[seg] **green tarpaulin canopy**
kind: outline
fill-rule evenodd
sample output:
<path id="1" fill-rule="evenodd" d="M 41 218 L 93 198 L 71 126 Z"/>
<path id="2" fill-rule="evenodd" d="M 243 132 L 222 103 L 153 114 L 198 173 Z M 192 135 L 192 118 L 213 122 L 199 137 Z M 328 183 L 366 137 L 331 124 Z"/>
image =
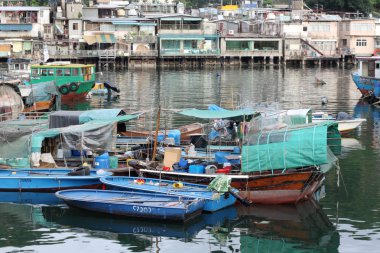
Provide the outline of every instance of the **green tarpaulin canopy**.
<path id="1" fill-rule="evenodd" d="M 179 114 L 187 116 L 199 118 L 204 119 L 223 119 L 240 118 L 244 118 L 254 116 L 259 114 L 253 110 L 248 109 L 234 110 L 225 110 L 227 109 L 217 111 L 215 110 L 207 110 L 191 109 L 187 109 L 179 112 Z"/>
<path id="2" fill-rule="evenodd" d="M 338 154 L 341 143 L 341 137 L 338 130 L 338 124 L 331 122 L 317 124 L 308 124 L 296 127 L 288 127 L 283 129 L 268 131 L 263 131 L 247 136 L 247 140 L 245 144 L 242 148 L 242 172 L 254 172 L 276 170 L 283 170 L 308 166 L 327 164 L 331 161 L 333 155 Z M 331 154 L 330 148 L 335 153 Z"/>

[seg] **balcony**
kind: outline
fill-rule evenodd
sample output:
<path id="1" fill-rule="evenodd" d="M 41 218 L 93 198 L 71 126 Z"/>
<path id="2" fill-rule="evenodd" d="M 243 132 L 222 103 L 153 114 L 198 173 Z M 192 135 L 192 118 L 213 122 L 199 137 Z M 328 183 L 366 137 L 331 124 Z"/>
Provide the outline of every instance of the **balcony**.
<path id="1" fill-rule="evenodd" d="M 281 54 L 280 50 L 272 49 L 268 49 L 256 50 L 258 49 L 252 50 L 228 50 L 228 49 L 221 55 L 226 56 L 236 57 L 239 56 L 243 57 L 252 56 L 259 56 L 257 57 L 264 56 L 280 56 Z"/>
<path id="2" fill-rule="evenodd" d="M 32 29 L 32 24 L 0 24 L 0 31 L 31 31 Z"/>
<path id="3" fill-rule="evenodd" d="M 219 56 L 220 54 L 220 50 L 218 49 L 173 49 L 161 49 L 160 51 L 160 55 L 163 56 Z"/>
<path id="4" fill-rule="evenodd" d="M 156 36 L 150 35 L 133 35 L 125 40 L 127 41 L 125 42 L 130 43 L 147 43 L 151 44 L 156 43 Z"/>

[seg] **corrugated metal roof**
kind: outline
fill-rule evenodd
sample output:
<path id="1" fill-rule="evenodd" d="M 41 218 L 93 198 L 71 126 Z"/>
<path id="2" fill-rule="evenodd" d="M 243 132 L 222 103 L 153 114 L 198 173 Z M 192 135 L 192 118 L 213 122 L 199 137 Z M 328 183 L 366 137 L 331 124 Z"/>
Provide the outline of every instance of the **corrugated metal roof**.
<path id="1" fill-rule="evenodd" d="M 34 11 L 47 10 L 51 9 L 48 7 L 44 7 L 26 6 L 0 6 L 0 11 Z"/>

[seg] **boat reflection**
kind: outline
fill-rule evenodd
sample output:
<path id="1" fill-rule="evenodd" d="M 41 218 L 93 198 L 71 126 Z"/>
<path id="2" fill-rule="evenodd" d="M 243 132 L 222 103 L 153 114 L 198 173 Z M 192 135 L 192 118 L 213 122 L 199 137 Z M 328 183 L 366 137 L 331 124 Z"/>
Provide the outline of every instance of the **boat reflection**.
<path id="1" fill-rule="evenodd" d="M 50 193 L 30 192 L 0 192 L 0 202 L 5 203 L 27 204 L 36 205 L 56 205 L 63 204 L 64 202 L 58 198 L 56 197 L 54 193 Z"/>
<path id="2" fill-rule="evenodd" d="M 261 205 L 248 208 L 240 206 L 236 207 L 239 216 L 238 220 L 230 224 L 230 231 L 235 230 L 240 231 L 240 252 L 288 252 L 293 252 L 302 251 L 305 249 L 321 250 L 324 252 L 337 252 L 339 244 L 339 235 L 335 228 L 319 205 L 314 201 L 306 201 L 294 206 L 289 205 L 273 206 L 263 206 Z"/>
<path id="3" fill-rule="evenodd" d="M 146 220 L 112 216 L 94 213 L 74 208 L 50 207 L 43 207 L 42 210 L 44 216 L 47 221 L 66 226 L 84 228 L 89 230 L 106 231 L 121 234 L 138 234 L 151 236 L 170 237 L 180 238 L 186 241 L 194 237 L 207 226 L 220 226 L 229 220 L 233 220 L 237 218 L 237 213 L 235 207 L 229 207 L 213 213 L 203 214 L 199 217 L 186 223 L 170 222 L 164 222 L 157 220 Z"/>
<path id="4" fill-rule="evenodd" d="M 203 214 L 198 218 L 186 223 L 166 222 L 119 217 L 115 217 L 90 212 L 74 208 L 70 208 L 63 204 L 52 193 L 32 193 L 24 192 L 20 193 L 0 192 L 1 202 L 12 202 L 10 203 L 0 203 L 0 213 L 3 217 L 12 216 L 8 223 L 20 227 L 24 227 L 28 233 L 32 233 L 36 226 L 49 228 L 53 227 L 59 231 L 69 229 L 74 231 L 80 229 L 94 237 L 99 237 L 118 240 L 120 244 L 130 247 L 139 247 L 143 250 L 164 247 L 175 239 L 184 243 L 196 240 L 204 239 L 204 232 L 208 233 L 216 240 L 211 247 L 218 247 L 243 252 L 299 252 L 312 249 L 318 252 L 337 252 L 339 245 L 339 234 L 322 209 L 316 201 L 308 201 L 293 205 L 282 205 L 278 206 L 270 205 L 255 205 L 248 207 L 237 205 L 212 213 Z M 25 227 L 27 223 L 31 227 Z"/>

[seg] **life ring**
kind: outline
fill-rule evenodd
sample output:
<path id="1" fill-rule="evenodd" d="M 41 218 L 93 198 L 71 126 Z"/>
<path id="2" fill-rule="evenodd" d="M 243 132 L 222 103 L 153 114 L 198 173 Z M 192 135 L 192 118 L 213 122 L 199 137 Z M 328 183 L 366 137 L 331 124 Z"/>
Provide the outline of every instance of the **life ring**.
<path id="1" fill-rule="evenodd" d="M 72 92 L 74 92 L 78 90 L 79 86 L 78 84 L 73 82 L 74 83 L 70 83 L 69 86 L 69 90 Z"/>
<path id="2" fill-rule="evenodd" d="M 70 92 L 69 87 L 65 86 L 67 85 L 63 85 L 58 88 L 60 89 L 58 89 L 61 94 L 64 95 L 68 94 Z"/>

